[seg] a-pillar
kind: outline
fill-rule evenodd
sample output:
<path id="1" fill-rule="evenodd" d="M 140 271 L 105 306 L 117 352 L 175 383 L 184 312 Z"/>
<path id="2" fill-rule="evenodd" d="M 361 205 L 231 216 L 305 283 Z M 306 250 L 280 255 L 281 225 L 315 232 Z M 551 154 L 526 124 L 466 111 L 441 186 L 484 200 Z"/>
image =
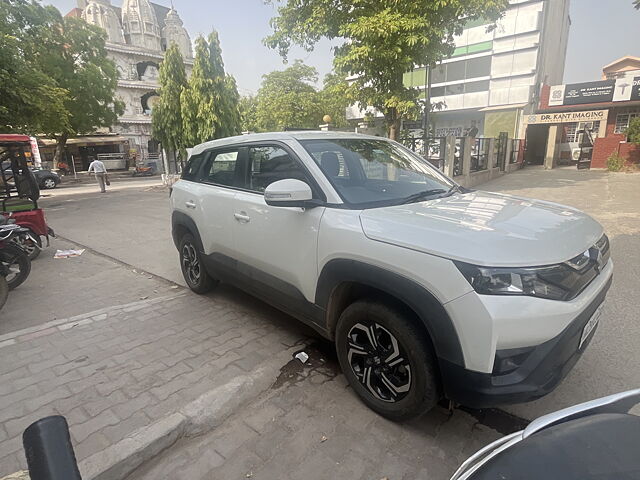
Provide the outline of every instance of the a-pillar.
<path id="1" fill-rule="evenodd" d="M 545 169 L 552 169 L 556 167 L 557 158 L 558 152 L 558 145 L 559 125 L 551 125 L 549 128 L 547 144 L 545 156 L 544 165 Z"/>

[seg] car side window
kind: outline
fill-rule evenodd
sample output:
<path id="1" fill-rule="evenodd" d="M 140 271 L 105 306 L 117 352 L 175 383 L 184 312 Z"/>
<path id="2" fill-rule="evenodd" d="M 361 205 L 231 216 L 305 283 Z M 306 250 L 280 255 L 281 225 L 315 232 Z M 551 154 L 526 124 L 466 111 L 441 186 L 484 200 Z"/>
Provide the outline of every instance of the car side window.
<path id="1" fill-rule="evenodd" d="M 304 170 L 297 160 L 290 155 L 287 151 L 280 147 L 273 146 L 248 147 L 249 169 L 249 184 L 247 188 L 253 191 L 262 193 L 268 185 L 279 180 L 294 178 L 309 183 Z"/>
<path id="2" fill-rule="evenodd" d="M 217 152 L 213 152 L 207 161 L 204 166 L 202 180 L 209 183 L 220 185 L 233 187 L 236 186 L 235 174 L 238 156 L 239 151 L 235 150 L 233 151 Z"/>
<path id="3" fill-rule="evenodd" d="M 203 152 L 199 154 L 191 156 L 184 170 L 182 175 L 182 179 L 190 181 L 197 181 L 200 168 L 205 155 Z"/>

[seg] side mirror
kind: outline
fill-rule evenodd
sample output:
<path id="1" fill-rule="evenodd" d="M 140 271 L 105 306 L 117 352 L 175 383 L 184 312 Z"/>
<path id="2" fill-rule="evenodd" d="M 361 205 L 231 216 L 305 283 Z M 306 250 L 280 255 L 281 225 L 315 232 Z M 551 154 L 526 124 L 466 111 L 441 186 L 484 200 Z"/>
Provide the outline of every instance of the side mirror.
<path id="1" fill-rule="evenodd" d="M 267 186 L 264 192 L 264 198 L 266 203 L 271 206 L 282 207 L 293 207 L 308 208 L 314 206 L 312 190 L 308 184 L 300 180 L 294 179 L 285 179 L 274 182 Z"/>

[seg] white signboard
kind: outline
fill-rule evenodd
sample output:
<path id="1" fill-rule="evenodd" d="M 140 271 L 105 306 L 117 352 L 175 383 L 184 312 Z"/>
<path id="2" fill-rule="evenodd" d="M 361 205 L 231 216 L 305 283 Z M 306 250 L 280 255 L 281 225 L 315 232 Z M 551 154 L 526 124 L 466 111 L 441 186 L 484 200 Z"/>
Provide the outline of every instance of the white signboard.
<path id="1" fill-rule="evenodd" d="M 599 121 L 606 122 L 608 115 L 608 110 L 598 110 L 594 111 L 571 112 L 555 113 L 548 113 L 525 116 L 525 123 L 530 124 L 551 124 L 562 123 L 585 122 Z"/>
<path id="2" fill-rule="evenodd" d="M 562 106 L 564 103 L 565 93 L 565 89 L 566 85 L 557 85 L 551 87 L 549 101 L 549 106 Z"/>
<path id="3" fill-rule="evenodd" d="M 634 84 L 634 77 L 621 77 L 616 80 L 613 99 L 614 102 L 619 101 L 629 101 L 631 100 Z"/>
<path id="4" fill-rule="evenodd" d="M 34 137 L 30 137 L 30 141 L 33 160 L 34 162 L 34 166 L 38 168 L 41 168 L 41 158 L 37 141 L 38 140 Z"/>
<path id="5" fill-rule="evenodd" d="M 461 137 L 463 134 L 463 127 L 460 126 L 456 127 L 452 127 L 436 128 L 435 133 L 435 137 L 445 137 L 450 136 Z"/>

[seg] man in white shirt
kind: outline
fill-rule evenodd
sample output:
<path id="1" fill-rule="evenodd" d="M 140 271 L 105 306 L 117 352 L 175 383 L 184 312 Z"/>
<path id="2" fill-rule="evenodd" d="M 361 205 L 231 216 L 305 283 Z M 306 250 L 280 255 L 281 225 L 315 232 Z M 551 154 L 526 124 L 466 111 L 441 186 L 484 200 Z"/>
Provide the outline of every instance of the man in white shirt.
<path id="1" fill-rule="evenodd" d="M 103 162 L 99 160 L 95 160 L 90 163 L 87 173 L 91 173 L 93 171 L 100 187 L 101 193 L 106 193 L 106 182 L 107 170 Z"/>

